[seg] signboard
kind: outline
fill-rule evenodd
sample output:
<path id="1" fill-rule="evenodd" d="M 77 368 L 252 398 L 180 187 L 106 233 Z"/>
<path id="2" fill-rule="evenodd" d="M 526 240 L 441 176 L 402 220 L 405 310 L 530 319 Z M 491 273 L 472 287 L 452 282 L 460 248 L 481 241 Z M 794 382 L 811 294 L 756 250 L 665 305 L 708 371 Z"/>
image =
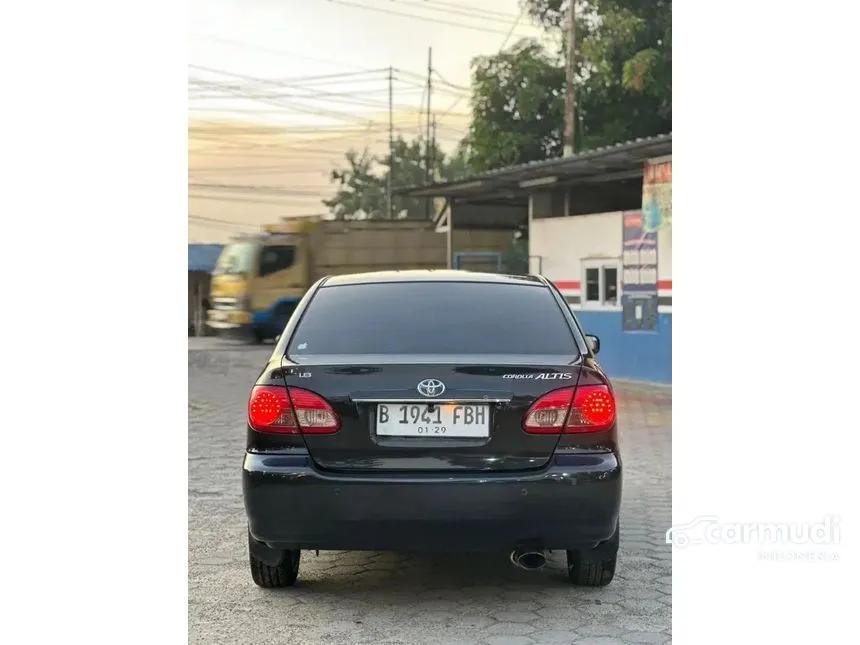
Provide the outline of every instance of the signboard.
<path id="1" fill-rule="evenodd" d="M 656 331 L 658 316 L 657 251 L 657 230 L 647 230 L 645 214 L 639 211 L 623 213 L 623 248 L 622 261 L 623 265 L 622 292 L 623 328 L 625 332 L 636 331 Z"/>
<path id="2" fill-rule="evenodd" d="M 669 159 L 653 160 L 645 163 L 643 181 L 642 210 L 645 217 L 645 231 L 656 231 L 664 227 L 671 227 L 672 207 L 672 162 L 670 157 Z"/>

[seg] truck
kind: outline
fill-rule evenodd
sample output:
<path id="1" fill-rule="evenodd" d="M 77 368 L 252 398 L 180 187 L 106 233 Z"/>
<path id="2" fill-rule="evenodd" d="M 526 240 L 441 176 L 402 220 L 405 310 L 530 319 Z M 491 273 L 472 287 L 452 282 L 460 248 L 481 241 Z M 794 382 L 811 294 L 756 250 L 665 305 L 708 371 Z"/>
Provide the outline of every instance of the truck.
<path id="1" fill-rule="evenodd" d="M 321 277 L 382 270 L 447 268 L 447 237 L 436 232 L 432 222 L 396 220 L 302 220 L 296 219 L 265 226 L 260 233 L 238 236 L 223 248 L 212 272 L 207 323 L 218 335 L 260 343 L 278 336 L 306 291 Z"/>

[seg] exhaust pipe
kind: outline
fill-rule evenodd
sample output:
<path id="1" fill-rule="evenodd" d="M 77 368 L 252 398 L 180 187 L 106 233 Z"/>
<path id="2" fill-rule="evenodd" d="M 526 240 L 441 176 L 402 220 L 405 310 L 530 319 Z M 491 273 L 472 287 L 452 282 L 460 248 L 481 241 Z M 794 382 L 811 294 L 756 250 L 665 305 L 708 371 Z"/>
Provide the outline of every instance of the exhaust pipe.
<path id="1" fill-rule="evenodd" d="M 546 552 L 542 549 L 537 549 L 518 547 L 511 552 L 510 557 L 512 563 L 518 567 L 527 570 L 536 570 L 542 568 L 546 563 Z"/>

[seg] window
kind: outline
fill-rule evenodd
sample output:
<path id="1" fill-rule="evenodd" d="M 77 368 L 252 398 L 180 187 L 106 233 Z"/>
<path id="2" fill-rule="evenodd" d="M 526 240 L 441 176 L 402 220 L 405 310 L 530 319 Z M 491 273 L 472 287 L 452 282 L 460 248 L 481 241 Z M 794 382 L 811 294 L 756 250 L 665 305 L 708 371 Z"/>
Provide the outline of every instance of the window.
<path id="1" fill-rule="evenodd" d="M 234 243 L 226 246 L 223 250 L 216 263 L 213 273 L 214 275 L 233 274 L 247 274 L 252 267 L 257 253 L 259 252 L 259 245 L 254 243 Z"/>
<path id="2" fill-rule="evenodd" d="M 295 246 L 268 246 L 263 249 L 260 257 L 259 276 L 263 277 L 270 274 L 287 269 L 292 266 L 295 260 Z"/>
<path id="3" fill-rule="evenodd" d="M 579 354 L 571 329 L 551 290 L 543 286 L 471 282 L 393 282 L 322 287 L 314 296 L 301 319 L 288 350 L 290 354 L 313 355 L 349 354 L 354 355 L 388 354 L 399 355 L 433 354 L 452 355 L 468 354 L 547 355 L 576 358 Z"/>
<path id="4" fill-rule="evenodd" d="M 591 307 L 614 307 L 619 305 L 619 294 L 620 290 L 618 261 L 614 260 L 591 259 L 583 261 L 583 269 L 584 281 L 583 288 L 585 305 Z"/>
<path id="5" fill-rule="evenodd" d="M 600 299 L 600 268 L 586 268 L 586 301 L 591 302 L 598 302 Z"/>

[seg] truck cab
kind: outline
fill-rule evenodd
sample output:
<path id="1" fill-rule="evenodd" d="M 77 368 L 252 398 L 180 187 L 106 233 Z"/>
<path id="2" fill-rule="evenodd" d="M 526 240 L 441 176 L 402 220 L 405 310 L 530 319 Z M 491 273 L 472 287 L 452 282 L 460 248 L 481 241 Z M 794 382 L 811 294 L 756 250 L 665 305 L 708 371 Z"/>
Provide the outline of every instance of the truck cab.
<path id="1" fill-rule="evenodd" d="M 207 311 L 207 324 L 220 335 L 261 342 L 277 337 L 310 284 L 311 266 L 309 234 L 313 227 L 314 222 L 286 222 L 265 227 L 263 233 L 237 237 L 223 249 L 212 273 L 210 296 L 211 309 Z"/>

